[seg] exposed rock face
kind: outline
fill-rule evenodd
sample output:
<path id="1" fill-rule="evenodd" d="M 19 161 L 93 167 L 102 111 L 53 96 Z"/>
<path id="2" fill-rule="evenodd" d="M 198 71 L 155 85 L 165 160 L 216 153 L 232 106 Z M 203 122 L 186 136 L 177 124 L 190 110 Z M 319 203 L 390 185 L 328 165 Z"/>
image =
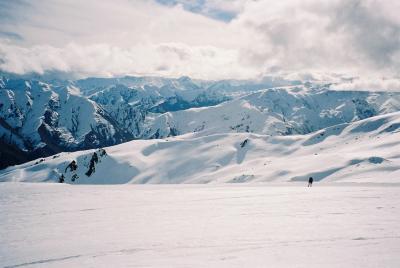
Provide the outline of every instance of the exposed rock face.
<path id="1" fill-rule="evenodd" d="M 249 141 L 249 139 L 245 139 L 244 141 L 240 143 L 240 147 L 243 148 L 244 148 Z"/>
<path id="2" fill-rule="evenodd" d="M 77 181 L 80 177 L 79 177 L 78 173 L 82 176 L 90 177 L 95 173 L 96 169 L 96 165 L 100 163 L 102 158 L 107 157 L 107 154 L 105 149 L 100 148 L 94 152 L 88 161 L 87 157 L 81 159 L 73 160 L 61 171 L 58 169 L 55 171 L 59 177 L 58 181 L 61 183 L 68 182 L 73 182 Z M 87 167 L 87 171 L 83 174 L 81 169 Z M 78 164 L 78 160 L 79 161 L 79 167 Z"/>
<path id="3" fill-rule="evenodd" d="M 90 160 L 89 168 L 87 172 L 84 174 L 89 177 L 95 172 L 95 164 L 97 164 L 99 160 L 96 152 L 94 152 Z"/>

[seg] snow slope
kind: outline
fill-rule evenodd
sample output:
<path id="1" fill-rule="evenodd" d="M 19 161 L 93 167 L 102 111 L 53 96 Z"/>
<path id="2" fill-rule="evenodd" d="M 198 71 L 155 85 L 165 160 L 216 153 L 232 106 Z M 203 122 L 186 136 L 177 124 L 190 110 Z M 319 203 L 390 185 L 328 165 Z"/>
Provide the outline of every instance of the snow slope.
<path id="1" fill-rule="evenodd" d="M 141 136 L 146 137 L 164 137 L 195 132 L 201 132 L 205 135 L 220 133 L 227 133 L 248 132 L 261 134 L 276 135 L 306 134 L 320 129 L 339 124 L 352 122 L 378 115 L 400 111 L 400 94 L 381 92 L 333 91 L 323 86 L 317 86 L 313 88 L 302 86 L 292 86 L 294 87 L 274 88 L 258 91 L 212 107 L 206 107 L 166 113 L 160 115 L 148 116 L 144 129 L 148 131 Z"/>
<path id="2" fill-rule="evenodd" d="M 371 182 L 400 183 L 400 111 L 386 115 L 377 116 L 356 122 L 338 125 L 305 135 L 279 136 L 270 136 L 247 133 L 203 135 L 199 134 L 191 134 L 160 140 L 138 140 L 106 148 L 107 155 L 102 155 L 102 150 L 93 150 L 70 153 L 63 153 L 59 155 L 8 168 L 0 172 L 0 181 L 19 181 L 30 182 L 57 181 L 63 175 L 66 183 L 91 184 L 147 183 L 212 183 L 281 182 L 305 181 L 312 175 L 316 181 L 327 182 Z M 72 171 L 66 167 L 72 160 L 76 160 L 78 167 L 76 171 Z M 89 176 L 85 175 L 91 167 L 91 161 L 96 170 Z M 92 160 L 94 151 L 99 161 Z"/>
<path id="3" fill-rule="evenodd" d="M 168 87 L 164 86 L 160 88 L 147 86 L 143 87 L 129 87 L 117 84 L 101 90 L 89 96 L 89 99 L 102 106 L 105 110 L 109 112 L 112 117 L 136 138 L 143 138 L 143 134 L 148 132 L 144 123 L 149 112 L 158 113 L 164 113 L 170 111 L 175 111 L 188 109 L 194 107 L 199 107 L 212 106 L 228 100 L 228 97 L 213 91 L 207 91 L 203 89 L 184 89 L 173 87 Z"/>
<path id="4" fill-rule="evenodd" d="M 156 185 L 92 186 L 80 185 L 0 183 L 0 267 L 177 267 L 270 267 L 325 268 L 336 267 L 351 268 L 400 267 L 400 232 L 399 228 L 400 198 L 398 187 L 367 186 L 330 186 L 309 188 L 305 187 L 273 187 L 241 185 Z"/>
<path id="5" fill-rule="evenodd" d="M 44 81 L 0 74 L 0 156 L 0 169 L 16 163 L 22 163 L 39 157 L 48 156 L 63 151 L 73 151 L 117 144 L 141 137 L 143 121 L 149 111 L 156 112 L 174 111 L 194 107 L 208 106 L 218 104 L 229 98 L 214 91 L 206 91 L 198 86 L 188 78 L 175 79 L 149 78 L 92 79 L 73 81 Z M 124 84 L 140 85 L 140 87 L 129 87 Z M 160 88 L 153 85 L 160 84 Z"/>
<path id="6" fill-rule="evenodd" d="M 267 77 L 259 81 L 236 80 L 214 81 L 193 80 L 188 77 L 174 78 L 146 77 L 94 78 L 73 81 L 41 79 L 40 76 L 33 79 L 0 73 L 0 156 L 0 169 L 12 165 L 61 152 L 81 150 L 109 146 L 137 139 L 154 139 L 193 133 L 208 135 L 231 133 L 251 133 L 267 135 L 288 135 L 305 134 L 342 123 L 349 123 L 375 116 L 400 111 L 400 93 L 378 92 L 332 91 L 327 83 L 286 81 Z M 290 86 L 267 88 L 276 85 L 288 85 Z"/>

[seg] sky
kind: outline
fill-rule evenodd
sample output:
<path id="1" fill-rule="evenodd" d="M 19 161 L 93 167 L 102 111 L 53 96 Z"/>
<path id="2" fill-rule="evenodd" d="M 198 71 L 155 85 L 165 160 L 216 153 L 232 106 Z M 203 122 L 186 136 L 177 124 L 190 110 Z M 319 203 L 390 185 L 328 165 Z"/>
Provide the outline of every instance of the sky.
<path id="1" fill-rule="evenodd" d="M 39 0 L 35 1 L 21 0 L 0 0 L 0 70 L 21 74 L 33 72 L 41 74 L 48 72 L 58 72 L 72 74 L 78 77 L 98 76 L 107 77 L 126 75 L 154 75 L 170 77 L 187 76 L 203 79 L 251 79 L 273 74 L 302 78 L 311 76 L 323 79 L 337 76 L 362 77 L 364 85 L 373 84 L 378 80 L 385 80 L 385 86 L 400 85 L 397 80 L 400 73 L 400 1 L 392 0 L 196 0 L 119 0 L 110 1 L 90 0 Z"/>

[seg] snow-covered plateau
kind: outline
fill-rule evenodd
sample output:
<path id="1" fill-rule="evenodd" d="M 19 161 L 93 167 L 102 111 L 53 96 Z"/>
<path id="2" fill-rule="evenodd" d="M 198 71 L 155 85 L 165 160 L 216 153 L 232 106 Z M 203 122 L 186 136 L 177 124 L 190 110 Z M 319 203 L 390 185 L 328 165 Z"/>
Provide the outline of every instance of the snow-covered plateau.
<path id="1" fill-rule="evenodd" d="M 7 267 L 303 267 L 307 268 L 322 267 L 400 267 L 400 196 L 398 187 L 381 185 L 317 184 L 311 188 L 293 183 L 286 185 L 257 184 L 189 185 L 80 185 L 37 183 L 0 183 L 0 267 Z"/>

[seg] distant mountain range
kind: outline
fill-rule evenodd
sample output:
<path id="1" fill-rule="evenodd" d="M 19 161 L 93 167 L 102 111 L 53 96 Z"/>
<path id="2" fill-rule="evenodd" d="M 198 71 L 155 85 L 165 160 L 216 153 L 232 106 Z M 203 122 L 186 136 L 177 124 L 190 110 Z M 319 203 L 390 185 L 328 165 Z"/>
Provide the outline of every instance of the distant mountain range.
<path id="1" fill-rule="evenodd" d="M 349 123 L 375 116 L 400 111 L 400 94 L 381 92 L 331 91 L 328 84 L 293 81 L 268 77 L 259 81 L 245 81 L 235 80 L 213 81 L 195 80 L 185 77 L 176 79 L 153 77 L 89 78 L 81 80 L 63 80 L 40 76 L 34 77 L 0 74 L 0 140 L 1 168 L 66 151 L 75 151 L 110 146 L 133 140 L 163 138 L 191 133 L 204 136 L 213 134 L 246 132 L 258 134 L 285 136 L 296 134 L 305 134 L 342 123 Z"/>

